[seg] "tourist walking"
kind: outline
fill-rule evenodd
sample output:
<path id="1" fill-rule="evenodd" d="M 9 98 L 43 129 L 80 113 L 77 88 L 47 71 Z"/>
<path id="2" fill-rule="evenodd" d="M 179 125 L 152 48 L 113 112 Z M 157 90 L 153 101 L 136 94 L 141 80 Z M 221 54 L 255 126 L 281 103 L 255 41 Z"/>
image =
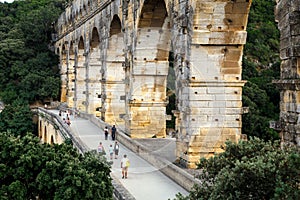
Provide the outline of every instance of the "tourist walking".
<path id="1" fill-rule="evenodd" d="M 100 142 L 98 146 L 97 151 L 100 155 L 104 155 L 105 154 L 104 145 L 103 147 L 102 142 Z"/>
<path id="2" fill-rule="evenodd" d="M 111 143 L 109 147 L 110 160 L 114 159 L 113 158 L 114 148 Z"/>
<path id="3" fill-rule="evenodd" d="M 114 149 L 115 159 L 119 158 L 118 157 L 119 149 L 119 145 L 117 141 L 115 141 Z"/>
<path id="4" fill-rule="evenodd" d="M 122 175 L 122 179 L 125 179 L 123 178 L 127 179 L 128 175 L 128 169 L 130 165 L 130 163 L 129 159 L 128 159 L 126 154 L 125 154 L 122 159 L 121 161 Z"/>
<path id="5" fill-rule="evenodd" d="M 116 128 L 114 124 L 111 129 L 111 134 L 113 142 L 115 140 L 116 132 Z"/>
<path id="6" fill-rule="evenodd" d="M 109 139 L 108 138 L 108 130 L 107 126 L 105 126 L 104 131 L 105 136 L 105 140 Z"/>
<path id="7" fill-rule="evenodd" d="M 69 116 L 66 120 L 66 124 L 70 126 L 71 122 L 70 123 L 70 119 Z"/>

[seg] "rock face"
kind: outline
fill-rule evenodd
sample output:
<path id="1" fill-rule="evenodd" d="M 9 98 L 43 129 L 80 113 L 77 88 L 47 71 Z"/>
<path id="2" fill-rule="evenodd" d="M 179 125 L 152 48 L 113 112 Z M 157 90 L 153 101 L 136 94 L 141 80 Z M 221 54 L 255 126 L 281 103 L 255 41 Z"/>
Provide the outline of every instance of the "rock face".
<path id="1" fill-rule="evenodd" d="M 282 142 L 284 143 L 296 145 L 300 148 L 300 120 L 299 116 L 300 112 L 300 65 L 300 0 L 278 0 L 275 13 L 276 14 L 276 18 L 281 35 L 280 40 L 280 57 L 282 61 L 281 64 L 281 79 L 275 82 L 281 90 L 280 95 L 281 95 L 280 104 L 280 119 L 282 132 Z"/>
<path id="2" fill-rule="evenodd" d="M 176 110 L 173 111 L 176 116 L 177 146 L 177 157 L 187 166 L 193 168 L 200 157 L 206 157 L 223 150 L 219 147 L 227 140 L 237 141 L 241 138 L 242 88 L 245 82 L 241 78 L 241 64 L 243 49 L 246 39 L 246 29 L 251 0 L 146 0 L 104 0 L 100 1 L 74 0 L 57 21 L 56 53 L 60 55 L 62 80 L 62 101 L 67 102 L 69 106 L 100 117 L 105 121 L 125 128 L 126 132 L 133 138 L 166 137 L 166 105 L 168 104 L 167 89 L 175 88 L 176 98 Z M 170 70 L 175 73 L 171 87 L 167 80 Z"/>

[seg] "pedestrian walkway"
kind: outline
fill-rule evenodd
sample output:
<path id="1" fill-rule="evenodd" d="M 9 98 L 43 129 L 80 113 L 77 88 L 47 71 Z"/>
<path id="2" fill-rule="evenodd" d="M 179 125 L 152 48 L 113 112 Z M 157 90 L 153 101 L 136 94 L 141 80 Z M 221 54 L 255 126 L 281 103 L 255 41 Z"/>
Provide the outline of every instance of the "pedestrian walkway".
<path id="1" fill-rule="evenodd" d="M 180 192 L 182 194 L 186 195 L 189 193 L 176 183 L 162 173 L 158 169 L 154 167 L 137 155 L 119 143 L 120 147 L 118 159 L 112 159 L 113 164 L 111 169 L 113 176 L 117 178 L 121 183 L 129 192 L 136 200 L 166 200 L 175 198 L 175 195 Z M 75 118 L 72 115 L 71 119 L 71 123 L 70 127 L 75 134 L 86 144 L 88 148 L 92 150 L 96 150 L 99 142 L 102 142 L 106 152 L 106 157 L 109 162 L 110 160 L 108 149 L 110 144 L 114 145 L 114 141 L 112 141 L 110 135 L 108 140 L 105 140 L 104 131 L 98 127 L 88 120 L 79 117 Z M 130 166 L 128 172 L 128 179 L 122 179 L 121 166 L 121 160 L 124 154 L 126 154 L 130 161 Z"/>

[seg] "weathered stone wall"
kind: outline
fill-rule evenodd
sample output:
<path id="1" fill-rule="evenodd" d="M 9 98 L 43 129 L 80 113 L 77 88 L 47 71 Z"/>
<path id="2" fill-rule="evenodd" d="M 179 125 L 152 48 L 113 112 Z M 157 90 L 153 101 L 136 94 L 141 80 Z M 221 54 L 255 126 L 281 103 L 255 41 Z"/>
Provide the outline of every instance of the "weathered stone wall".
<path id="1" fill-rule="evenodd" d="M 55 126 L 51 120 L 50 121 L 48 117 L 43 114 L 43 116 L 41 115 L 39 116 L 38 123 L 38 133 L 39 137 L 43 143 L 54 144 L 62 144 L 64 141 L 64 139 L 60 133 L 55 127 Z"/>
<path id="2" fill-rule="evenodd" d="M 281 64 L 281 79 L 275 82 L 281 90 L 280 95 L 281 96 L 280 103 L 280 118 L 282 133 L 282 141 L 283 143 L 296 145 L 300 147 L 300 90 L 300 80 L 299 82 L 300 74 L 300 0 L 278 0 L 275 13 L 276 13 L 276 19 L 278 23 L 278 27 L 280 31 L 280 57 L 282 61 Z"/>
<path id="3" fill-rule="evenodd" d="M 246 41 L 246 28 L 249 10 L 251 1 L 209 1 L 200 0 L 196 1 L 175 1 L 174 7 L 175 13 L 179 13 L 173 18 L 173 28 L 180 31 L 173 31 L 173 48 L 176 64 L 177 85 L 176 95 L 178 103 L 177 128 L 178 132 L 177 151 L 177 157 L 183 158 L 189 167 L 195 167 L 195 163 L 202 157 L 212 156 L 216 152 L 222 152 L 221 146 L 226 140 L 239 141 L 241 134 L 241 125 L 242 104 L 241 100 L 242 88 L 245 82 L 241 80 L 241 63 L 243 50 L 243 46 Z"/>
<path id="4" fill-rule="evenodd" d="M 61 57 L 62 89 L 62 101 L 67 101 L 69 106 L 73 106 L 83 112 L 96 115 L 108 123 L 124 126 L 127 133 L 133 138 L 166 137 L 166 131 L 167 80 L 170 64 L 174 67 L 176 79 L 175 85 L 176 101 L 176 129 L 178 133 L 177 148 L 177 156 L 186 162 L 188 167 L 195 167 L 195 163 L 201 157 L 205 157 L 221 151 L 220 147 L 227 139 L 235 141 L 240 140 L 242 105 L 241 101 L 242 89 L 245 82 L 241 80 L 241 61 L 243 49 L 246 39 L 246 27 L 251 1 L 247 0 L 232 1 L 222 0 L 114 0 L 90 1 L 86 0 L 74 0 L 60 17 L 57 24 L 58 37 L 56 43 L 57 52 Z M 175 59 L 170 63 L 169 56 L 171 51 Z"/>

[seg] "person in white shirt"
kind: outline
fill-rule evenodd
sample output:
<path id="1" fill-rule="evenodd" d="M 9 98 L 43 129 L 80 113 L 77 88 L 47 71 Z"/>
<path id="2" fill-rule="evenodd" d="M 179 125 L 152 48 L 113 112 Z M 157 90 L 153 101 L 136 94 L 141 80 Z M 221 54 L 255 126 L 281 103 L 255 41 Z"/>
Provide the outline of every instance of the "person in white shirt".
<path id="1" fill-rule="evenodd" d="M 130 167 L 130 163 L 129 159 L 128 159 L 126 154 L 125 154 L 121 161 L 122 175 L 122 179 L 125 179 L 123 178 L 127 179 L 128 169 L 129 165 Z"/>

